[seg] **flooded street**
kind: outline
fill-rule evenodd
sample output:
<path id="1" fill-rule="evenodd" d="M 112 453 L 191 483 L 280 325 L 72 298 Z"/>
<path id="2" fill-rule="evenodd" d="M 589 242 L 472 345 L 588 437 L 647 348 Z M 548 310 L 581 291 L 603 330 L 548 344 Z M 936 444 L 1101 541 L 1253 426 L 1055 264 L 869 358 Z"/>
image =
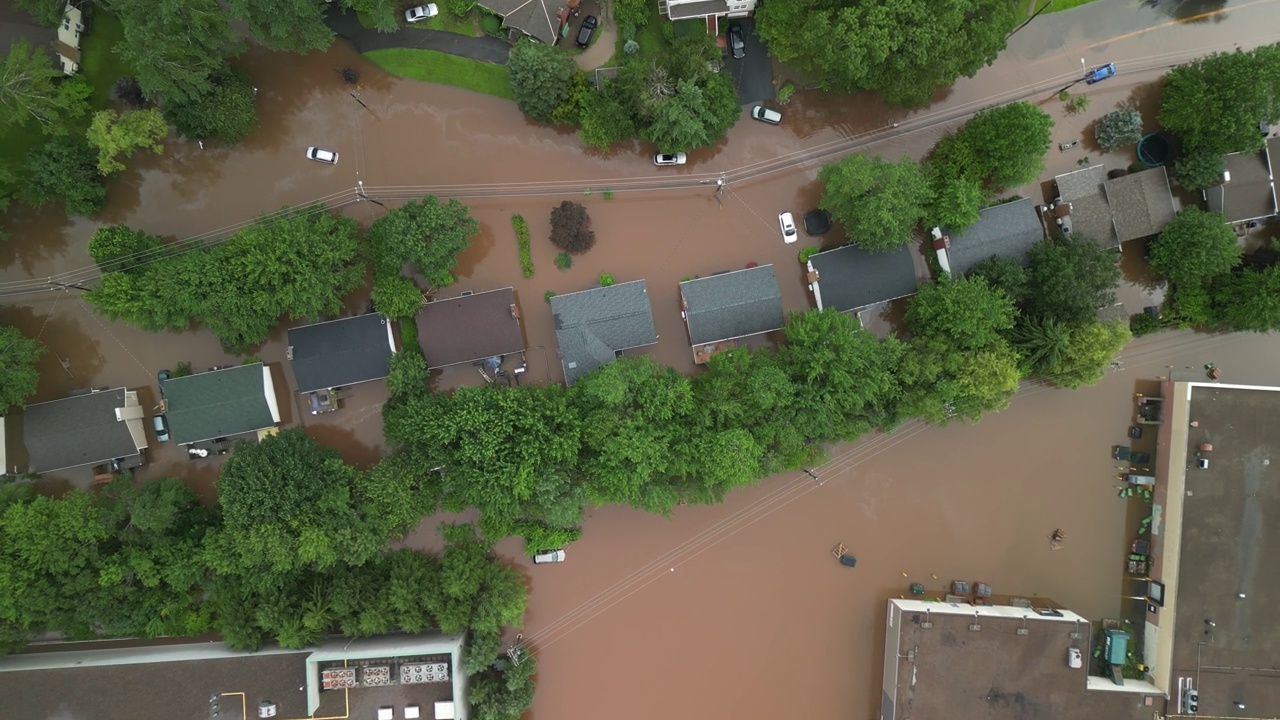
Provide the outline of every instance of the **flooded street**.
<path id="1" fill-rule="evenodd" d="M 388 77 L 344 45 L 299 57 L 253 52 L 240 60 L 258 88 L 262 127 L 242 145 L 222 149 L 169 138 L 162 156 L 144 154 L 111 188 L 107 208 L 94 220 L 61 218 L 59 209 L 9 211 L 4 222 L 13 239 L 0 246 L 0 291 L 39 288 L 43 292 L 7 296 L 0 318 L 47 344 L 36 401 L 62 397 L 79 387 L 136 387 L 146 408 L 158 403 L 155 374 L 185 361 L 197 369 L 237 363 L 204 329 L 153 334 L 94 315 L 75 289 L 45 283 L 93 282 L 85 243 L 99 224 L 116 222 L 174 238 L 221 234 L 282 206 L 331 200 L 366 226 L 384 211 L 372 202 L 355 202 L 358 182 L 377 200 L 433 192 L 467 197 L 481 230 L 459 259 L 458 282 L 441 295 L 513 286 L 521 307 L 531 382 L 563 381 L 546 294 L 591 288 L 605 272 L 619 281 L 646 279 L 660 341 L 644 352 L 684 373 L 695 371 L 677 293 L 680 279 L 773 263 L 788 312 L 812 306 L 796 254 L 815 239 L 784 246 L 777 231 L 777 212 L 803 213 L 818 204 L 817 169 L 857 143 L 888 158 L 921 157 L 966 115 L 991 104 L 1030 97 L 1057 120 L 1045 177 L 1075 169 L 1080 158 L 1125 168 L 1132 155 L 1103 156 L 1092 142 L 1091 123 L 1112 108 L 1135 102 L 1152 124 L 1163 71 L 1198 54 L 1276 40 L 1276 0 L 1233 1 L 1220 19 L 1173 26 L 1170 14 L 1121 1 L 1102 0 L 1082 10 L 1039 17 L 1015 35 L 997 64 L 960 83 L 915 114 L 883 107 L 872 99 L 801 92 L 783 109 L 787 121 L 775 128 L 743 118 L 718 147 L 693 153 L 682 168 L 655 168 L 640 142 L 606 155 L 581 149 L 572 133 L 531 124 L 506 100 Z M 1116 497 L 1110 446 L 1124 439 L 1136 385 L 1178 367 L 1216 363 L 1227 381 L 1274 383 L 1280 345 L 1272 335 L 1217 336 L 1180 332 L 1135 340 L 1123 353 L 1124 367 L 1092 388 L 1066 392 L 1028 383 L 1010 408 L 973 425 L 932 428 L 916 423 L 831 450 L 817 481 L 798 473 L 771 478 L 715 507 L 681 507 L 668 519 L 613 506 L 592 510 L 565 564 L 532 567 L 516 540 L 503 541 L 498 551 L 524 570 L 533 587 L 524 635 L 540 659 L 534 720 L 616 717 L 873 717 L 878 709 L 885 598 L 904 593 L 912 581 L 937 589 L 953 578 L 991 583 L 997 593 L 1050 597 L 1090 618 L 1119 611 L 1127 505 Z M 381 456 L 383 382 L 351 387 L 342 411 L 313 417 L 281 389 L 283 424 L 297 425 L 365 467 Z M 565 272 L 554 267 L 548 214 L 564 198 L 586 204 L 598 241 Z M 219 462 L 153 442 L 142 479 L 178 474 L 212 501 Z M 1160 290 L 1145 276 L 1141 246 L 1124 247 L 1122 299 L 1130 313 L 1161 300 Z M 1089 66 L 1112 60 L 1122 69 L 1115 79 L 1088 89 L 1089 110 L 1069 117 L 1056 93 L 1082 76 L 1081 58 Z M 254 355 L 272 367 L 279 388 L 293 387 L 282 324 Z M 511 214 L 522 213 L 531 229 L 534 278 L 522 278 Z M 485 382 L 470 366 L 435 374 L 436 389 Z M 869 312 L 867 324 L 880 330 L 900 322 L 901 303 Z M 333 168 L 303 159 L 307 145 L 331 146 L 342 158 Z M 413 547 L 436 547 L 435 517 L 405 541 Z M 541 181 L 591 188 L 591 193 L 532 195 Z M 860 559 L 856 569 L 841 568 L 829 551 L 839 542 Z M 1225 3 L 1164 3 L 1187 18 Z M 50 492 L 87 482 L 87 475 L 42 479 Z M 1050 552 L 1047 537 L 1060 526 L 1070 537 L 1061 552 Z M 346 299 L 347 313 L 361 312 L 369 296 L 366 288 Z M 336 68 L 358 69 L 359 90 L 344 85 Z M 713 179 L 722 172 L 735 179 L 717 200 Z M 712 179 L 710 187 L 673 187 L 689 176 Z M 1055 143 L 1075 138 L 1082 147 L 1059 153 Z M 1040 185 L 1015 191 L 1043 202 Z M 627 192 L 628 182 L 648 181 L 644 192 Z M 843 242 L 838 227 L 825 240 Z"/>

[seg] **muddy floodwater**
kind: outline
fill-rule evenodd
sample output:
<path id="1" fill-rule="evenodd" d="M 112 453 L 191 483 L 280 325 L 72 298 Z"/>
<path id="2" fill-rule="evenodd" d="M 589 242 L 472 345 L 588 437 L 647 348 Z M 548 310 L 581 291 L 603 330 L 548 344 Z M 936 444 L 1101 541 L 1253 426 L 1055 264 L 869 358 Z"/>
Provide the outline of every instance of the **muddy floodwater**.
<path id="1" fill-rule="evenodd" d="M 85 245 L 97 225 L 117 222 L 175 238 L 218 233 L 284 206 L 323 201 L 367 225 L 385 211 L 374 202 L 353 202 L 357 186 L 388 204 L 424 192 L 463 195 L 481 228 L 459 260 L 458 283 L 442 294 L 513 286 L 521 305 L 531 382 L 563 381 L 546 294 L 587 289 L 605 272 L 620 281 L 646 279 L 660 341 L 645 353 L 684 372 L 695 372 L 677 302 L 680 279 L 773 263 L 786 310 L 806 310 L 811 304 L 796 253 L 815 239 L 784 246 L 777 231 L 777 212 L 801 214 L 818 203 L 820 165 L 856 144 L 889 158 L 920 157 L 964 116 L 990 104 L 1029 97 L 1057 121 L 1045 177 L 1075 169 L 1084 158 L 1124 168 L 1132 157 L 1103 155 L 1091 142 L 1091 123 L 1111 108 L 1133 103 L 1153 120 L 1162 72 L 1199 54 L 1275 41 L 1276 1 L 1167 3 L 1157 10 L 1118 0 L 1100 0 L 1077 11 L 1041 16 L 1016 34 L 996 64 L 940 94 L 929 108 L 911 113 L 884 107 L 871 98 L 797 93 L 780 128 L 743 119 L 719 147 L 693 152 L 686 167 L 657 169 L 649 160 L 654 148 L 635 142 L 608 155 L 582 150 L 571 133 L 530 123 L 506 100 L 387 77 L 343 45 L 297 58 L 254 51 L 239 61 L 257 86 L 262 127 L 243 144 L 228 149 L 169 138 L 162 156 L 144 154 L 111 188 L 108 205 L 96 219 L 66 219 L 56 210 L 11 210 L 4 221 L 12 240 L 0 245 L 0 318 L 47 344 L 36 401 L 53 399 L 84 387 L 137 387 L 146 406 L 157 404 L 155 373 L 187 360 L 197 370 L 242 360 L 227 355 L 204 329 L 154 335 L 94 315 L 72 285 L 94 279 Z M 1122 562 L 1130 534 L 1109 451 L 1132 421 L 1133 395 L 1170 370 L 1215 363 L 1227 382 L 1276 384 L 1280 345 L 1272 335 L 1213 335 L 1179 332 L 1135 340 L 1098 386 L 1071 392 L 1026 383 L 1010 408 L 970 425 L 935 428 L 910 422 L 893 433 L 834 447 L 813 471 L 769 478 L 713 507 L 678 507 L 669 519 L 614 506 L 592 509 L 564 564 L 532 567 L 516 539 L 502 542 L 497 551 L 527 574 L 532 590 L 523 637 L 540 659 L 534 720 L 678 718 L 875 717 L 878 711 L 886 598 L 903 594 L 913 581 L 938 589 L 951 579 L 988 582 L 997 593 L 1053 598 L 1091 619 L 1117 615 L 1122 606 Z M 292 394 L 283 323 L 254 354 L 273 368 L 286 425 L 298 425 L 364 467 L 381 456 L 382 382 L 352 387 L 340 412 L 311 417 Z M 567 197 L 586 204 L 599 242 L 567 271 L 556 270 L 548 237 L 550 207 Z M 142 479 L 177 474 L 212 501 L 220 459 L 188 460 L 179 448 L 152 443 Z M 1160 302 L 1163 289 L 1146 274 L 1141 244 L 1124 247 L 1121 299 L 1130 313 Z M 1070 116 L 1057 96 L 1090 66 L 1109 61 L 1121 68 L 1117 77 L 1087 89 L 1090 108 Z M 511 214 L 522 213 L 531 227 L 535 277 L 522 278 Z M 432 377 L 439 389 L 484 382 L 465 365 Z M 900 323 L 901 303 L 868 312 L 866 323 L 884 333 Z M 404 541 L 411 547 L 438 548 L 434 517 Z M 342 160 L 333 168 L 303 159 L 310 144 L 336 149 Z M 40 481 L 51 493 L 88 482 L 74 471 Z M 532 183 L 573 185 L 573 195 L 534 195 Z M 853 570 L 837 564 L 830 550 L 842 542 L 859 561 Z M 1047 539 L 1056 527 L 1068 532 L 1065 547 L 1052 553 Z M 336 68 L 357 68 L 361 86 L 344 86 Z M 361 312 L 368 289 L 346 298 L 346 312 Z M 1038 184 L 1015 191 L 1042 203 L 1045 188 Z M 713 187 L 720 172 L 733 180 L 719 197 Z M 1060 153 L 1057 142 L 1080 139 L 1080 148 Z M 836 227 L 826 242 L 845 241 Z"/>

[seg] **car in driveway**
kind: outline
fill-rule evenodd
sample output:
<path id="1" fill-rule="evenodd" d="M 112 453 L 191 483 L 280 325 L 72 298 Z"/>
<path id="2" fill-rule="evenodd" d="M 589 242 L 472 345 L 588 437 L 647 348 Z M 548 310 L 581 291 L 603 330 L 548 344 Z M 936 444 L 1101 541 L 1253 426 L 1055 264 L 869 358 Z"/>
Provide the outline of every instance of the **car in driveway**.
<path id="1" fill-rule="evenodd" d="M 592 36 L 598 24 L 597 18 L 592 15 L 588 15 L 583 21 L 576 39 L 576 45 L 580 48 L 584 49 L 589 47 Z"/>
<path id="2" fill-rule="evenodd" d="M 153 427 L 157 441 L 162 443 L 170 440 L 169 428 L 167 422 L 167 417 L 163 414 L 156 414 L 153 418 Z"/>
<path id="3" fill-rule="evenodd" d="M 738 23 L 730 23 L 728 30 L 728 42 L 731 52 L 733 59 L 741 59 L 745 57 L 745 43 L 741 25 Z"/>
<path id="4" fill-rule="evenodd" d="M 439 14 L 438 6 L 433 3 L 416 6 L 408 9 L 405 13 L 405 18 L 407 22 L 412 23 L 431 18 Z"/>
<path id="5" fill-rule="evenodd" d="M 792 213 L 788 212 L 783 212 L 778 215 L 779 226 L 785 244 L 790 244 L 796 242 L 798 236 L 796 227 Z"/>
<path id="6" fill-rule="evenodd" d="M 1117 70 L 1114 63 L 1108 63 L 1093 69 L 1086 77 L 1086 84 L 1091 85 L 1111 77 L 1116 74 Z"/>
<path id="7" fill-rule="evenodd" d="M 678 152 L 673 154 L 657 153 L 654 158 L 654 165 L 661 166 L 684 165 L 687 161 L 687 155 L 683 152 Z"/>
<path id="8" fill-rule="evenodd" d="M 306 157 L 311 160 L 328 164 L 336 165 L 338 161 L 338 152 L 331 150 L 314 146 L 308 148 L 306 152 Z"/>
<path id="9" fill-rule="evenodd" d="M 751 117 L 759 121 L 775 125 L 779 125 L 782 119 L 781 113 L 767 108 L 761 105 L 755 105 L 751 111 Z"/>

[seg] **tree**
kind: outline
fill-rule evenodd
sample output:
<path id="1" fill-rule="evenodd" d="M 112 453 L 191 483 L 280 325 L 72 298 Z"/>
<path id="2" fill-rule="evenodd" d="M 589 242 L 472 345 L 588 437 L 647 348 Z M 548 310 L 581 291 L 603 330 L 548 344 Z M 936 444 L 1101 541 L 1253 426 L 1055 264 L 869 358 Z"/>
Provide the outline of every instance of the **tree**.
<path id="1" fill-rule="evenodd" d="M 1142 137 L 1142 115 L 1134 108 L 1123 108 L 1109 112 L 1099 119 L 1095 128 L 1095 138 L 1102 149 L 1107 152 L 1129 145 L 1137 143 Z"/>
<path id="2" fill-rule="evenodd" d="M 168 102 L 189 102 L 212 90 L 212 76 L 225 66 L 227 58 L 237 54 L 242 46 L 233 34 L 228 16 L 214 0 L 111 0 L 110 9 L 120 18 L 125 38 L 117 46 L 117 51 L 134 72 L 139 83 L 149 98 L 161 97 Z"/>
<path id="3" fill-rule="evenodd" d="M 106 203 L 106 179 L 98 169 L 98 154 L 83 137 L 66 135 L 55 137 L 33 151 L 27 158 L 28 179 L 21 192 L 24 201 L 37 206 L 58 200 L 64 200 L 67 214 L 92 215 Z"/>
<path id="4" fill-rule="evenodd" d="M 231 16 L 247 23 L 258 41 L 267 48 L 275 51 L 301 53 L 328 48 L 333 43 L 334 33 L 323 22 L 324 6 L 311 0 L 229 0 L 228 7 Z"/>
<path id="5" fill-rule="evenodd" d="M 129 76 L 117 78 L 112 87 L 112 96 L 117 100 L 132 109 L 141 109 L 148 103 L 141 86 L 135 77 Z"/>
<path id="6" fill-rule="evenodd" d="M 1194 190 L 1216 186 L 1224 183 L 1224 155 L 1206 151 L 1189 151 L 1185 148 L 1174 164 L 1174 173 L 1179 183 L 1188 190 Z"/>
<path id="7" fill-rule="evenodd" d="M 45 133 L 65 132 L 68 125 L 88 111 L 88 97 L 93 90 L 82 78 L 63 79 L 63 73 L 50 62 L 48 54 L 42 48 L 33 48 L 26 39 L 18 39 L 9 45 L 9 52 L 0 68 L 0 125 L 24 125 L 34 119 Z"/>
<path id="8" fill-rule="evenodd" d="M 158 236 L 117 224 L 99 226 L 95 231 L 88 244 L 88 253 L 103 272 L 127 272 L 162 259 L 164 255 L 160 250 L 164 247 L 163 239 Z"/>
<path id="9" fill-rule="evenodd" d="M 357 566 L 378 554 L 387 538 L 377 534 L 377 527 L 354 502 L 360 471 L 343 463 L 338 451 L 320 446 L 300 429 L 286 429 L 257 443 L 241 442 L 223 467 L 217 485 L 224 526 L 209 537 L 207 561 L 218 572 L 243 575 L 290 572 L 307 568 L 323 570 L 343 561 Z"/>
<path id="10" fill-rule="evenodd" d="M 706 77 L 701 84 L 693 80 L 682 79 L 676 82 L 674 94 L 657 104 L 650 122 L 642 132 L 644 138 L 658 145 L 664 153 L 684 152 L 697 148 L 710 147 L 719 141 L 738 119 L 740 108 L 736 91 L 729 78 L 722 74 L 713 74 Z"/>
<path id="11" fill-rule="evenodd" d="M 15 0 L 16 5 L 28 11 L 40 25 L 51 28 L 58 26 L 62 20 L 65 6 L 64 0 Z"/>
<path id="12" fill-rule="evenodd" d="M 632 37 L 635 31 L 647 25 L 651 12 L 650 4 L 644 0 L 615 0 L 613 11 L 614 18 L 617 25 L 626 37 Z M 627 35 L 626 29 L 630 29 L 632 35 Z"/>
<path id="13" fill-rule="evenodd" d="M 590 221 L 585 208 L 582 204 L 566 200 L 551 210 L 551 230 L 550 239 L 553 244 L 568 252 L 578 254 L 589 250 L 595 245 L 595 233 L 587 227 Z"/>
<path id="14" fill-rule="evenodd" d="M 1044 171 L 1044 157 L 1051 144 L 1051 129 L 1054 124 L 1050 116 L 1035 105 L 1025 102 L 1016 102 L 1006 105 L 988 108 L 976 114 L 955 135 L 944 139 L 935 150 L 935 155 L 947 159 L 945 172 L 966 177 L 979 182 L 987 189 L 997 191 L 1033 182 Z"/>
<path id="15" fill-rule="evenodd" d="M 606 83 L 603 88 L 588 94 L 584 101 L 579 118 L 580 128 L 580 139 L 584 145 L 601 150 L 609 150 L 612 146 L 633 136 L 636 132 L 636 126 L 630 110 L 620 97 L 615 83 Z"/>
<path id="16" fill-rule="evenodd" d="M 1084 324 L 1096 316 L 1097 309 L 1115 303 L 1114 291 L 1121 277 L 1117 250 L 1102 248 L 1093 240 L 1072 235 L 1061 239 L 1040 241 L 1029 252 L 1030 263 L 1028 277 L 1030 292 L 1024 312 L 1031 317 L 1052 318 L 1071 325 Z"/>
<path id="17" fill-rule="evenodd" d="M 537 670 L 536 656 L 521 649 L 517 651 L 518 663 L 500 659 L 495 663 L 491 657 L 486 664 L 491 666 L 473 676 L 469 681 L 468 698 L 477 720 L 520 720 L 532 703 L 534 695 L 533 677 Z"/>
<path id="18" fill-rule="evenodd" d="M 1093 322 L 1071 328 L 1068 332 L 1062 349 L 1053 363 L 1047 363 L 1040 372 L 1049 382 L 1056 386 L 1074 389 L 1084 385 L 1096 384 L 1105 374 L 1106 369 L 1132 337 L 1127 319 L 1121 318 L 1107 323 Z"/>
<path id="19" fill-rule="evenodd" d="M 1002 339 L 987 347 L 976 350 L 958 350 L 942 337 L 914 337 L 899 366 L 898 378 L 904 389 L 899 411 L 904 417 L 919 416 L 931 423 L 944 424 L 955 418 L 976 421 L 987 412 L 1003 409 L 1016 392 L 1021 378 L 1018 353 Z"/>
<path id="20" fill-rule="evenodd" d="M 398 29 L 400 21 L 402 4 L 396 0 L 342 0 L 343 5 L 350 9 L 365 13 L 369 16 L 370 24 L 380 32 L 389 33 Z"/>
<path id="21" fill-rule="evenodd" d="M 210 89 L 205 94 L 187 101 L 168 101 L 162 107 L 165 118 L 172 123 L 178 132 L 188 138 L 213 140 L 232 145 L 247 137 L 254 129 L 259 121 L 254 101 L 255 91 L 246 75 L 228 65 L 210 74 Z"/>
<path id="22" fill-rule="evenodd" d="M 906 156 L 896 163 L 888 163 L 880 158 L 854 154 L 834 163 L 826 164 L 819 173 L 819 178 L 824 184 L 824 193 L 819 205 L 845 226 L 848 236 L 859 246 L 872 252 L 886 252 L 894 250 L 910 241 L 912 228 L 918 223 L 930 198 L 928 183 L 919 164 Z"/>
<path id="23" fill-rule="evenodd" d="M 1214 324 L 1236 331 L 1266 332 L 1280 328 L 1280 265 L 1274 265 L 1262 271 L 1244 270 L 1221 276 L 1213 283 L 1211 299 Z M 1183 297 L 1190 288 L 1178 288 L 1176 299 L 1184 303 Z"/>
<path id="24" fill-rule="evenodd" d="M 551 122 L 554 110 L 567 99 L 572 88 L 572 79 L 578 68 L 571 57 L 554 46 L 522 38 L 511 51 L 507 65 L 510 73 L 512 94 L 522 112 L 534 120 L 540 122 Z"/>
<path id="25" fill-rule="evenodd" d="M 1017 22 L 1012 4 L 998 0 L 904 0 L 888 4 L 872 0 L 803 0 L 783 3 L 764 3 L 757 10 L 757 31 L 775 58 L 794 64 L 829 88 L 879 91 L 889 103 L 909 107 L 924 106 L 937 89 L 951 85 L 959 76 L 970 76 L 992 62 L 1005 45 L 1005 37 Z"/>
<path id="26" fill-rule="evenodd" d="M 454 283 L 453 271 L 456 266 L 457 255 L 471 245 L 469 239 L 479 232 L 479 225 L 469 212 L 467 206 L 457 199 L 442 201 L 431 194 L 420 200 L 412 200 L 378 218 L 370 227 L 367 235 L 376 276 L 397 275 L 406 264 L 410 264 L 421 274 L 430 287 L 442 287 Z"/>
<path id="27" fill-rule="evenodd" d="M 438 508 L 442 492 L 440 474 L 418 466 L 410 453 L 394 452 L 387 455 L 368 471 L 355 475 L 354 502 L 365 522 L 377 528 L 377 537 L 400 538 L 417 527 L 425 516 L 435 512 Z"/>
<path id="28" fill-rule="evenodd" d="M 112 110 L 96 112 L 87 133 L 87 139 L 99 152 L 98 167 L 101 174 L 106 175 L 123 170 L 126 166 L 118 159 L 121 154 L 130 158 L 136 148 L 144 148 L 160 154 L 164 149 L 160 142 L 168 133 L 168 124 L 158 109 L 127 111 L 121 115 Z"/>
<path id="29" fill-rule="evenodd" d="M 793 420 L 793 404 L 797 388 L 776 355 L 769 349 L 748 350 L 744 348 L 714 355 L 708 362 L 708 372 L 696 375 L 691 382 L 698 409 L 690 421 L 711 430 L 728 431 L 740 428 L 748 429 L 763 452 L 759 462 L 761 475 L 802 466 L 816 448 L 809 444 L 808 428 L 800 429 Z"/>
<path id="30" fill-rule="evenodd" d="M 992 255 L 978 262 L 967 271 L 966 277 L 984 279 L 991 288 L 1002 291 L 1016 307 L 1024 302 L 1029 292 L 1027 273 L 1020 260 L 1002 255 Z"/>
<path id="31" fill-rule="evenodd" d="M 1149 263 L 1153 271 L 1169 279 L 1176 285 L 1195 284 L 1227 273 L 1239 264 L 1243 250 L 1223 214 L 1205 212 L 1194 206 L 1189 206 L 1182 209 L 1162 231 L 1151 247 Z"/>
<path id="32" fill-rule="evenodd" d="M 928 204 L 925 217 L 929 225 L 943 227 L 952 233 L 959 233 L 980 219 L 980 210 L 984 203 L 986 195 L 980 182 L 967 177 L 945 174 L 937 171 L 930 165 L 926 165 L 929 179 L 931 200 Z"/>
<path id="33" fill-rule="evenodd" d="M 1187 155 L 1204 155 L 1220 157 L 1231 152 L 1253 152 L 1262 149 L 1265 138 L 1257 130 L 1258 122 L 1272 122 L 1280 118 L 1280 46 L 1268 45 L 1253 50 L 1213 54 L 1174 68 L 1166 75 L 1158 118 L 1160 125 L 1166 130 L 1180 137 Z"/>
<path id="34" fill-rule="evenodd" d="M 372 298 L 379 312 L 392 319 L 405 319 L 413 317 L 422 307 L 424 300 L 423 293 L 413 280 L 401 275 L 384 275 L 375 277 Z"/>
<path id="35" fill-rule="evenodd" d="M 968 277 L 953 279 L 945 276 L 938 281 L 921 286 L 916 296 L 909 302 L 905 319 L 913 334 L 943 340 L 952 347 L 974 351 L 1000 342 L 1003 333 L 1014 327 L 1015 311 L 1012 302 L 1001 290 L 992 289 L 982 277 Z"/>
<path id="36" fill-rule="evenodd" d="M 39 379 L 39 374 L 35 364 L 46 349 L 38 340 L 27 338 L 14 326 L 0 326 L 0 415 L 10 409 L 20 406 L 35 393 Z"/>

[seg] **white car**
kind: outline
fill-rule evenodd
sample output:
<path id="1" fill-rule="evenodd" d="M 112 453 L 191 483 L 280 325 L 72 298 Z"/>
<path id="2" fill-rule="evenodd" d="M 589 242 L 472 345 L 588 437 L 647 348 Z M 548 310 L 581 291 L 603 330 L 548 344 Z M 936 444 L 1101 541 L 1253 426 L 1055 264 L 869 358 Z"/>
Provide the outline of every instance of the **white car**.
<path id="1" fill-rule="evenodd" d="M 405 18 L 407 22 L 412 23 L 437 16 L 439 12 L 436 4 L 432 3 L 409 8 L 405 13 Z"/>
<path id="2" fill-rule="evenodd" d="M 557 563 L 564 562 L 566 555 L 564 549 L 557 549 L 539 553 L 534 556 L 534 564 L 553 563 Z"/>
<path id="3" fill-rule="evenodd" d="M 658 166 L 685 165 L 687 161 L 687 155 L 683 152 L 678 152 L 674 154 L 667 154 L 659 153 L 654 156 L 654 164 Z"/>
<path id="4" fill-rule="evenodd" d="M 340 155 L 335 151 L 317 147 L 309 147 L 306 152 L 306 157 L 315 161 L 333 165 L 337 164 Z"/>
<path id="5" fill-rule="evenodd" d="M 798 235 L 793 216 L 790 212 L 783 212 L 778 215 L 778 220 L 784 243 L 789 244 L 796 242 Z"/>

